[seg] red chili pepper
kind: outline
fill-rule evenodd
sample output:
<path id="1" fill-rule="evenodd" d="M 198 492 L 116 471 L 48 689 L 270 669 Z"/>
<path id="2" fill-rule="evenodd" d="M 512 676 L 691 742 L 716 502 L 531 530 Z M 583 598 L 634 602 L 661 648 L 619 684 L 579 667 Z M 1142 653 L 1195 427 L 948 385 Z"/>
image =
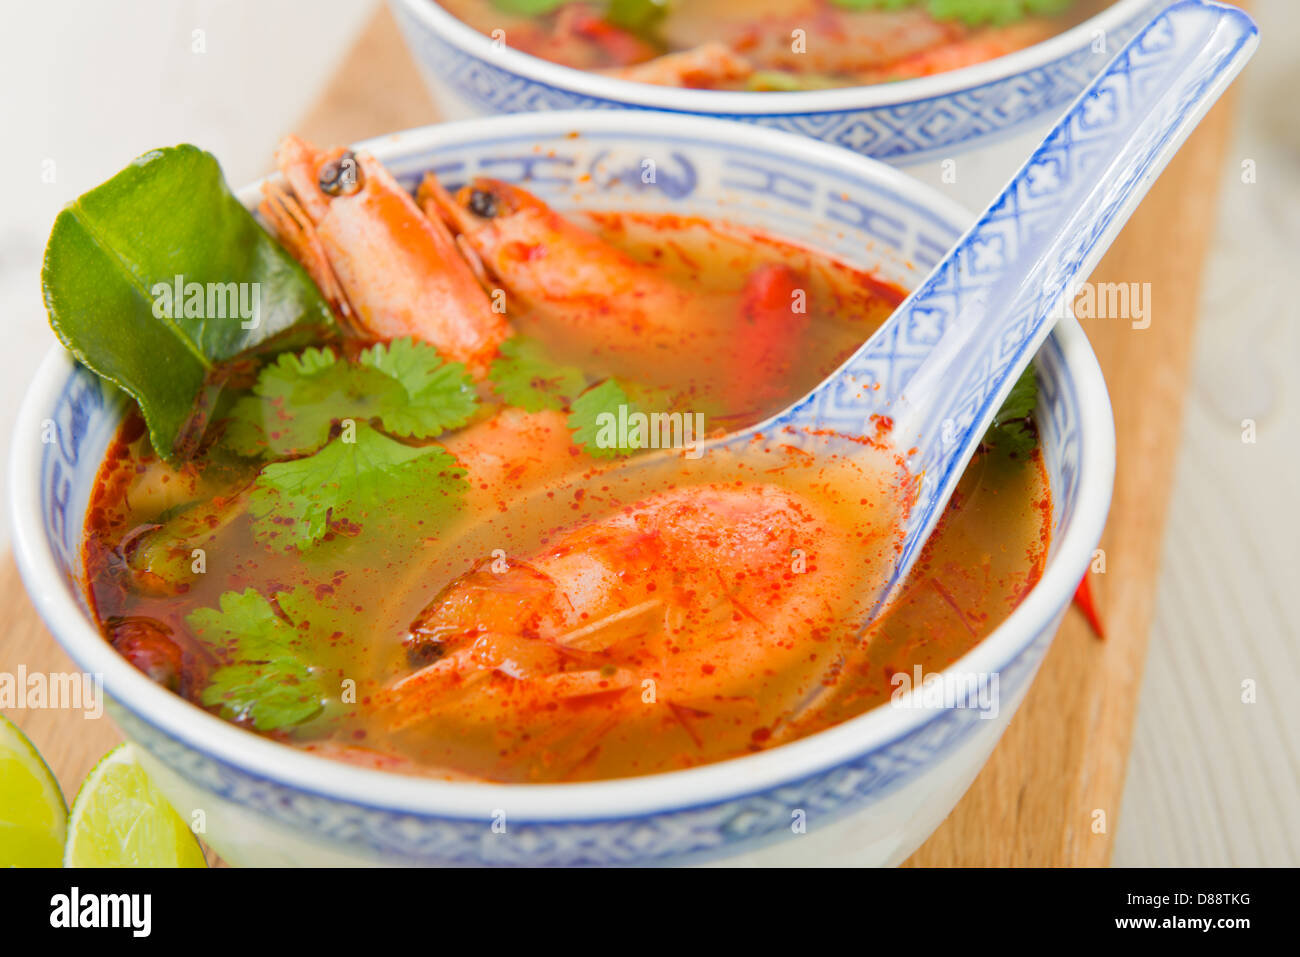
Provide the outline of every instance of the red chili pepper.
<path id="1" fill-rule="evenodd" d="M 783 264 L 769 263 L 758 267 L 750 274 L 740 295 L 739 316 L 731 374 L 733 395 L 750 399 L 766 400 L 779 390 L 779 385 L 798 356 L 800 340 L 809 323 L 806 283 L 795 270 Z"/>
<path id="2" fill-rule="evenodd" d="M 655 55 L 654 48 L 633 33 L 613 25 L 603 18 L 580 5 L 565 7 L 562 20 L 573 33 L 597 45 L 610 61 L 609 66 L 626 66 L 641 62 Z"/>
<path id="3" fill-rule="evenodd" d="M 1105 632 L 1090 589 L 1089 573 L 1085 573 L 1075 592 L 1073 600 L 1075 606 L 1081 610 L 1098 639 L 1104 640 Z"/>

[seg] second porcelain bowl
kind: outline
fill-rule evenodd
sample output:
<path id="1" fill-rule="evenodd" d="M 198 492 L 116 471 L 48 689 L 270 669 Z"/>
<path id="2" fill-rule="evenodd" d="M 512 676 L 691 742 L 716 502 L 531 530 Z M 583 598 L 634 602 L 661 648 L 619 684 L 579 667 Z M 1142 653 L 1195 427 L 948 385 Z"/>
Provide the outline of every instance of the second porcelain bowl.
<path id="1" fill-rule="evenodd" d="M 1170 0 L 1117 0 L 1090 19 L 1042 43 L 994 60 L 934 76 L 891 83 L 804 92 L 737 92 L 682 89 L 634 83 L 566 67 L 500 45 L 463 23 L 432 0 L 388 0 L 402 32 L 444 119 L 571 109 L 653 109 L 732 119 L 813 138 L 901 167 L 971 208 L 982 208 L 1018 167 L 1051 123 L 1128 40 Z"/>

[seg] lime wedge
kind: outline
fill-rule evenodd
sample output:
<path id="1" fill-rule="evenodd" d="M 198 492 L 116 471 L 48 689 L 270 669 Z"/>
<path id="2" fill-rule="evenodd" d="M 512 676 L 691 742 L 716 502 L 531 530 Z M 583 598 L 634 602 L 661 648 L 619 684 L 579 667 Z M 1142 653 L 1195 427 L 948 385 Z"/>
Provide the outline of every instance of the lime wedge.
<path id="1" fill-rule="evenodd" d="M 67 807 L 56 780 L 34 746 L 12 722 L 0 714 L 0 867 L 56 867 L 60 865 L 68 817 Z"/>
<path id="2" fill-rule="evenodd" d="M 74 801 L 68 823 L 68 838 L 63 860 L 64 867 L 205 867 L 206 863 L 199 842 L 184 821 L 157 791 L 133 756 L 129 745 L 122 745 L 105 755 L 85 779 Z"/>

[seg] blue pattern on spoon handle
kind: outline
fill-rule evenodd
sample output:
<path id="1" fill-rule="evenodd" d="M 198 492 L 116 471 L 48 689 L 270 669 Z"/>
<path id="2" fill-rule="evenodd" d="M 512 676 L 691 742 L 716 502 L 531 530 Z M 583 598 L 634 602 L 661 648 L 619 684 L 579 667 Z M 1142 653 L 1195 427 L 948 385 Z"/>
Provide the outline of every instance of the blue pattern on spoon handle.
<path id="1" fill-rule="evenodd" d="M 874 432 L 869 417 L 876 413 L 893 419 L 892 442 L 899 451 L 918 450 L 908 459 L 911 472 L 922 477 L 918 497 L 908 517 L 901 555 L 872 615 L 879 613 L 920 552 L 997 409 L 1052 328 L 1071 284 L 1087 276 L 1168 161 L 1253 53 L 1259 41 L 1254 23 L 1240 10 L 1207 0 L 1186 0 L 1157 15 L 1084 91 L 987 211 L 875 335 L 831 377 L 792 408 L 752 431 L 766 432 L 781 425 L 858 434 Z"/>

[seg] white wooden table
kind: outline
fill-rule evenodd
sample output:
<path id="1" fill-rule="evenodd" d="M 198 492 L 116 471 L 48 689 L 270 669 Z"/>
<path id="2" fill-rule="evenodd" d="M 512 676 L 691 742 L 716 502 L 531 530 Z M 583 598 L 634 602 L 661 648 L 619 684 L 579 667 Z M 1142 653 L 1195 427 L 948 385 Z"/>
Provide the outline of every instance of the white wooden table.
<path id="1" fill-rule="evenodd" d="M 1157 605 L 1113 859 L 1116 865 L 1300 865 L 1300 374 L 1300 301 L 1294 293 L 1300 268 L 1300 71 L 1293 40 L 1300 31 L 1300 5 L 1292 0 L 1256 0 L 1254 9 L 1263 37 L 1260 52 L 1242 76 L 1237 135 L 1223 179 L 1218 230 L 1199 322 L 1196 359 L 1167 531 Z M 1255 682 L 1255 702 L 1243 703 L 1243 682 Z M 1254 421 L 1255 443 L 1243 442 L 1244 420 Z M 1242 182 L 1253 167 L 1255 183 Z"/>

